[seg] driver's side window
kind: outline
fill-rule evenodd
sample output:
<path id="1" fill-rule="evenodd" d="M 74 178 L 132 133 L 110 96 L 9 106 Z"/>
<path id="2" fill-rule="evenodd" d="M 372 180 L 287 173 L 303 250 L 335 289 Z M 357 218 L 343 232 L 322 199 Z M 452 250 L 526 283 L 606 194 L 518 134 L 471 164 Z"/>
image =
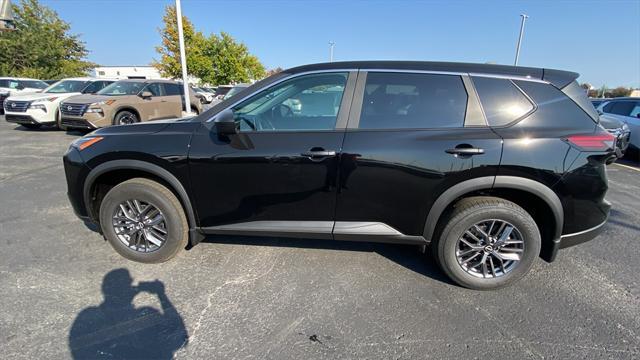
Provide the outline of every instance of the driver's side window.
<path id="1" fill-rule="evenodd" d="M 236 106 L 233 110 L 241 131 L 279 131 L 332 130 L 335 126 L 348 74 L 349 73 L 327 73 L 304 75 L 280 83 L 265 90 Z"/>

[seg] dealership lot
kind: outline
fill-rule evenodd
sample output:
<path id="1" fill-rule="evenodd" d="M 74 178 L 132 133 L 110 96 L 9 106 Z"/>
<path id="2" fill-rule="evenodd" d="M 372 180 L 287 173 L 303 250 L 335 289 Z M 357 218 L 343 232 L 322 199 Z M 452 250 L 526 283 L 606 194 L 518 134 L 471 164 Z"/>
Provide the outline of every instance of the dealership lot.
<path id="1" fill-rule="evenodd" d="M 637 164 L 610 165 L 608 198 L 613 204 L 612 216 L 602 235 L 594 241 L 562 251 L 552 265 L 539 260 L 530 275 L 510 288 L 489 292 L 470 291 L 451 284 L 430 260 L 425 260 L 415 247 L 306 240 L 249 238 L 212 238 L 163 265 L 143 265 L 122 259 L 99 235 L 89 230 L 74 216 L 68 202 L 61 157 L 70 142 L 80 135 L 52 130 L 30 131 L 0 119 L 0 290 L 0 350 L 3 358 L 66 358 L 78 353 L 110 358 L 123 353 L 136 354 L 131 340 L 157 350 L 158 358 L 174 352 L 178 358 L 489 358 L 640 358 L 640 264 L 637 260 L 640 253 L 640 171 Z"/>

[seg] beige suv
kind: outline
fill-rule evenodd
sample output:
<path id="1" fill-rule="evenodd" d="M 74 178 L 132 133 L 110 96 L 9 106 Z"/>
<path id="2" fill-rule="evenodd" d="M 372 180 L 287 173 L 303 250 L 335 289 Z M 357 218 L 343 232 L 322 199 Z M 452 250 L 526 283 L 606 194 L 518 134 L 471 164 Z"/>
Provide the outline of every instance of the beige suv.
<path id="1" fill-rule="evenodd" d="M 176 118 L 182 117 L 183 103 L 183 87 L 181 83 L 165 80 L 141 80 L 132 79 L 118 81 L 106 87 L 94 95 L 82 95 L 71 97 L 60 104 L 60 127 L 64 129 L 74 128 L 81 129 L 92 129 L 114 125 L 122 125 L 145 121 Z M 190 89 L 190 102 L 191 112 L 198 114 L 202 111 L 202 106 L 194 92 Z"/>

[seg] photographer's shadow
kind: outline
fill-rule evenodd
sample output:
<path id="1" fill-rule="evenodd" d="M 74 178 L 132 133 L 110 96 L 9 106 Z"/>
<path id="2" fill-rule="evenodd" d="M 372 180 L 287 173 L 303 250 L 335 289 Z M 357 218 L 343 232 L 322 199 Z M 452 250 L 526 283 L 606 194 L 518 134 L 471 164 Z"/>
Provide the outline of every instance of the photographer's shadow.
<path id="1" fill-rule="evenodd" d="M 182 318 L 166 295 L 163 283 L 158 280 L 151 282 L 140 282 L 137 287 L 132 286 L 133 279 L 127 269 L 116 269 L 106 274 L 103 280 L 102 289 L 104 300 L 100 305 L 84 308 L 76 318 L 69 333 L 69 346 L 74 359 L 171 359 L 176 351 L 187 344 L 188 334 Z M 156 295 L 162 307 L 161 311 L 155 308 L 146 306 L 136 308 L 133 304 L 134 297 L 141 292 L 147 292 Z"/>

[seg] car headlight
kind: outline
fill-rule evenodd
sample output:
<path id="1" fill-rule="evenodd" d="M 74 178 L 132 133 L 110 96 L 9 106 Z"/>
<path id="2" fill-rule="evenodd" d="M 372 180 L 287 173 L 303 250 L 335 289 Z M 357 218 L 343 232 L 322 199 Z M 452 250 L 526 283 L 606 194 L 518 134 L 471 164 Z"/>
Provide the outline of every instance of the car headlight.
<path id="1" fill-rule="evenodd" d="M 47 109 L 45 105 L 43 104 L 35 104 L 33 103 L 28 106 L 29 109 L 39 110 L 43 110 L 41 111 L 47 112 Z"/>
<path id="2" fill-rule="evenodd" d="M 96 113 L 103 114 L 103 110 L 100 108 L 89 108 L 84 112 L 87 113 Z"/>
<path id="3" fill-rule="evenodd" d="M 83 150 L 95 144 L 104 139 L 104 137 L 98 136 L 84 136 L 86 137 L 79 138 L 74 141 L 71 143 L 71 147 L 74 147 L 80 150 Z"/>
<path id="4" fill-rule="evenodd" d="M 88 106 L 96 106 L 109 105 L 113 104 L 116 100 L 105 100 L 103 101 L 98 102 L 94 103 L 92 103 Z"/>
<path id="5" fill-rule="evenodd" d="M 33 104 L 40 103 L 51 102 L 55 101 L 58 97 L 48 97 L 50 98 L 45 98 L 33 100 L 32 103 Z"/>

